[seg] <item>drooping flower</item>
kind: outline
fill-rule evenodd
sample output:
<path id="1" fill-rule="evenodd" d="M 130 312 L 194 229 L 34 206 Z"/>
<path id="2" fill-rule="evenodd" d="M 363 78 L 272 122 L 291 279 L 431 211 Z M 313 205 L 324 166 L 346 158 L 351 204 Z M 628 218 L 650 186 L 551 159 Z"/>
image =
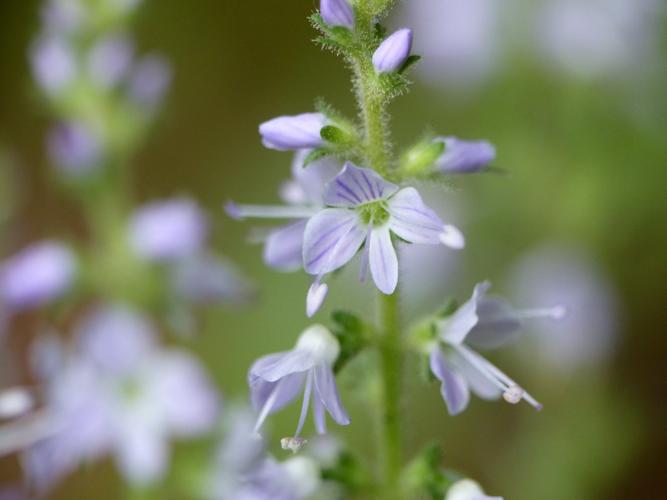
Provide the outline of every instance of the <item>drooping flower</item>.
<path id="1" fill-rule="evenodd" d="M 165 472 L 169 458 L 168 442 L 171 437 L 194 437 L 210 430 L 218 415 L 218 397 L 195 358 L 183 352 L 158 349 L 152 328 L 143 318 L 130 310 L 117 306 L 98 310 L 82 322 L 77 335 L 77 348 L 60 369 L 46 380 L 46 402 L 51 430 L 46 438 L 40 439 L 24 453 L 24 465 L 29 479 L 39 490 L 45 490 L 83 461 L 93 460 L 112 452 L 124 476 L 133 483 L 146 483 L 156 480 Z"/>
<path id="2" fill-rule="evenodd" d="M 75 257 L 69 249 L 62 244 L 52 241 L 46 241 L 30 246 L 7 260 L 0 266 L 0 300 L 5 307 L 13 311 L 23 310 L 42 306 L 62 295 L 71 285 L 75 275 L 76 267 Z"/>
<path id="3" fill-rule="evenodd" d="M 292 165 L 292 179 L 282 184 L 280 191 L 281 198 L 290 206 L 282 207 L 239 205 L 229 202 L 226 207 L 227 212 L 231 217 L 239 219 L 255 217 L 266 218 L 281 218 L 296 219 L 296 221 L 271 231 L 265 241 L 264 254 L 264 262 L 270 267 L 283 271 L 293 271 L 302 268 L 303 264 L 302 250 L 303 236 L 308 218 L 324 207 L 323 195 L 326 183 L 335 177 L 342 167 L 339 161 L 332 157 L 326 157 L 312 162 L 304 168 L 303 163 L 310 150 L 301 150 L 296 153 Z"/>
<path id="4" fill-rule="evenodd" d="M 149 203 L 139 208 L 134 214 L 130 224 L 130 241 L 137 254 L 149 260 L 162 261 L 171 261 L 186 258 L 198 252 L 204 245 L 207 235 L 207 221 L 200 207 L 193 200 L 186 198 L 174 198 L 176 199 L 163 200 Z"/>
<path id="5" fill-rule="evenodd" d="M 503 497 L 491 496 L 487 496 L 478 483 L 469 479 L 462 479 L 455 482 L 448 490 L 444 500 L 503 500 Z"/>
<path id="6" fill-rule="evenodd" d="M 100 139 L 92 130 L 81 123 L 73 122 L 57 124 L 50 132 L 47 139 L 47 149 L 55 165 L 62 171 L 68 174 L 75 175 L 85 174 L 95 167 L 99 161 L 102 153 L 102 145 Z"/>
<path id="7" fill-rule="evenodd" d="M 445 173 L 473 173 L 481 171 L 487 168 L 491 162 L 495 160 L 496 154 L 495 147 L 487 141 L 467 141 L 461 140 L 455 137 L 439 137 L 434 140 L 445 144 L 445 150 L 435 163 L 436 169 Z"/>
<path id="8" fill-rule="evenodd" d="M 331 332 L 321 325 L 312 325 L 301 334 L 296 345 L 292 350 L 265 356 L 257 360 L 250 369 L 248 379 L 253 406 L 259 413 L 255 428 L 255 432 L 260 429 L 268 415 L 281 409 L 294 400 L 303 392 L 303 403 L 294 439 L 298 440 L 304 424 L 312 399 L 313 415 L 318 433 L 322 434 L 326 432 L 325 409 L 339 425 L 349 425 L 350 419 L 340 400 L 332 367 L 340 352 L 340 345 Z"/>
<path id="9" fill-rule="evenodd" d="M 441 392 L 450 414 L 455 415 L 462 412 L 468 405 L 471 390 L 482 399 L 497 399 L 502 396 L 508 403 L 517 404 L 522 398 L 537 409 L 541 409 L 542 405 L 516 383 L 483 357 L 469 347 L 466 343 L 484 348 L 497 348 L 512 340 L 520 330 L 524 319 L 545 317 L 559 319 L 565 314 L 563 307 L 559 306 L 545 309 L 531 310 L 515 310 L 504 300 L 486 295 L 491 283 L 485 282 L 476 285 L 473 296 L 452 315 L 436 323 L 438 334 L 438 345 L 433 348 L 430 358 L 431 371 L 441 382 Z"/>
<path id="10" fill-rule="evenodd" d="M 326 125 L 327 119 L 322 113 L 305 113 L 293 116 L 281 116 L 270 120 L 261 124 L 259 130 L 264 146 L 268 148 L 281 151 L 307 149 L 320 147 L 324 145 L 324 141 L 320 135 L 320 130 Z"/>
<path id="11" fill-rule="evenodd" d="M 320 12 L 323 20 L 331 26 L 341 26 L 350 29 L 354 29 L 355 23 L 355 17 L 353 9 L 347 0 L 321 0 L 320 5 Z"/>
<path id="12" fill-rule="evenodd" d="M 393 293 L 398 283 L 398 261 L 392 240 L 392 234 L 410 243 L 423 244 L 443 244 L 455 249 L 464 248 L 464 238 L 458 229 L 445 223 L 428 207 L 424 204 L 417 190 L 411 187 L 401 189 L 397 186 L 384 180 L 373 170 L 357 167 L 348 162 L 340 173 L 327 186 L 323 202 L 329 207 L 320 211 L 309 220 L 305 228 L 303 249 L 304 269 L 316 278 L 309 291 L 307 302 L 307 311 L 310 316 L 318 310 L 327 293 L 326 284 L 321 283 L 322 276 L 336 270 L 350 261 L 365 242 L 361 265 L 363 279 L 368 267 L 378 289 L 387 295 Z"/>
<path id="13" fill-rule="evenodd" d="M 384 40 L 373 54 L 372 61 L 375 68 L 378 73 L 387 73 L 399 70 L 403 65 L 409 56 L 412 46 L 413 34 L 410 29 L 404 28 L 395 32 Z"/>

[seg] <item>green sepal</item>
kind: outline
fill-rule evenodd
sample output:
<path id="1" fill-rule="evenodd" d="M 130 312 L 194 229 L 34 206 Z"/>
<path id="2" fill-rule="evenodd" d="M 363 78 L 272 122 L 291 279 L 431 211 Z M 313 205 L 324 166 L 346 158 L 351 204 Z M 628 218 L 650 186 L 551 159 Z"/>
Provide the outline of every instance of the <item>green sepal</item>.
<path id="1" fill-rule="evenodd" d="M 434 443 L 426 446 L 408 465 L 403 473 L 402 480 L 405 490 L 411 493 L 411 498 L 417 498 L 425 495 L 435 500 L 440 500 L 445 497 L 446 492 L 453 482 L 448 478 L 442 466 L 442 452 L 438 444 Z"/>
<path id="2" fill-rule="evenodd" d="M 302 168 L 306 168 L 309 164 L 320 159 L 330 155 L 332 152 L 325 148 L 318 148 L 314 149 L 308 153 L 303 161 Z"/>
<path id="3" fill-rule="evenodd" d="M 406 60 L 398 71 L 399 75 L 403 73 L 409 68 L 418 62 L 422 57 L 418 55 L 410 55 Z"/>
<path id="4" fill-rule="evenodd" d="M 421 177 L 431 172 L 431 168 L 438 159 L 445 152 L 445 144 L 441 141 L 435 141 L 429 138 L 421 141 L 410 148 L 401 157 L 399 169 L 407 177 Z"/>
<path id="5" fill-rule="evenodd" d="M 355 137 L 350 134 L 346 131 L 336 126 L 332 125 L 327 125 L 320 130 L 320 136 L 326 141 L 336 146 L 347 146 L 354 142 Z"/>
<path id="6" fill-rule="evenodd" d="M 340 353 L 334 367 L 334 372 L 338 373 L 344 366 L 364 349 L 367 343 L 366 338 L 366 326 L 357 316 L 351 313 L 343 311 L 333 311 L 332 318 L 334 325 L 333 332 L 340 344 Z"/>

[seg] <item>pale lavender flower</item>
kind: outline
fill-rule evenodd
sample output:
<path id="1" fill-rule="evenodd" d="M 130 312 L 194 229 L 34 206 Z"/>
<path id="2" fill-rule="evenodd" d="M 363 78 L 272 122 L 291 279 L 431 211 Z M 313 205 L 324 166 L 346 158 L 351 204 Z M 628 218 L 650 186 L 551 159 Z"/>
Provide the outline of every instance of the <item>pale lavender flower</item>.
<path id="1" fill-rule="evenodd" d="M 100 40 L 93 46 L 88 55 L 88 69 L 90 76 L 95 83 L 101 87 L 107 89 L 115 86 L 126 77 L 132 62 L 134 48 L 131 40 L 124 36 L 118 35 L 114 36 L 109 36 Z"/>
<path id="2" fill-rule="evenodd" d="M 472 173 L 479 172 L 487 168 L 491 162 L 495 160 L 496 154 L 495 147 L 487 141 L 467 141 L 461 140 L 455 137 L 439 137 L 434 140 L 445 144 L 445 150 L 436 162 L 435 166 L 437 170 L 446 173 Z"/>
<path id="3" fill-rule="evenodd" d="M 462 479 L 455 482 L 448 490 L 444 500 L 503 500 L 503 497 L 493 496 L 487 496 L 478 483 L 469 479 Z"/>
<path id="4" fill-rule="evenodd" d="M 158 55 L 150 55 L 142 58 L 131 71 L 128 86 L 128 93 L 130 98 L 137 104 L 146 108 L 151 109 L 157 107 L 161 102 L 169 86 L 172 76 L 171 68 L 166 59 Z"/>
<path id="5" fill-rule="evenodd" d="M 355 18 L 354 11 L 348 0 L 321 0 L 320 5 L 320 12 L 323 20 L 328 24 L 332 26 L 341 26 L 353 30 L 355 25 Z"/>
<path id="6" fill-rule="evenodd" d="M 40 243 L 34 244 L 8 259 L 0 267 L 0 300 L 5 307 L 13 311 L 28 309 L 42 306 L 61 296 L 71 285 L 75 275 L 76 267 L 75 257 L 69 249 L 60 243 L 49 241 L 45 241 Z"/>
<path id="7" fill-rule="evenodd" d="M 85 19 L 85 13 L 81 3 L 77 0 L 49 0 L 42 10 L 41 15 L 43 24 L 48 31 L 54 34 L 70 34 L 77 30 Z"/>
<path id="8" fill-rule="evenodd" d="M 384 40 L 373 54 L 372 61 L 375 68 L 378 73 L 387 73 L 399 70 L 409 56 L 412 47 L 413 35 L 411 30 L 404 28 L 395 32 Z"/>
<path id="9" fill-rule="evenodd" d="M 158 479 L 165 473 L 169 458 L 168 439 L 197 436 L 212 429 L 218 414 L 218 397 L 195 358 L 183 352 L 159 350 L 155 342 L 155 333 L 145 319 L 132 311 L 121 307 L 99 309 L 82 321 L 77 335 L 78 347 L 60 371 L 48 379 L 46 402 L 51 428 L 50 436 L 39 440 L 24 453 L 24 464 L 28 477 L 41 490 L 47 489 L 81 462 L 94 460 L 107 453 L 113 454 L 124 476 L 133 483 L 148 483 Z"/>
<path id="10" fill-rule="evenodd" d="M 361 263 L 361 275 L 364 280 L 367 267 L 378 289 L 385 294 L 393 294 L 398 282 L 398 261 L 391 234 L 409 243 L 424 244 L 442 244 L 460 250 L 464 245 L 463 235 L 454 226 L 446 224 L 428 207 L 423 202 L 417 190 L 411 187 L 401 189 L 397 186 L 384 180 L 373 170 L 357 167 L 348 162 L 340 173 L 327 186 L 323 202 L 330 207 L 320 211 L 309 220 L 305 228 L 303 249 L 304 269 L 316 278 L 308 293 L 307 312 L 310 317 L 318 310 L 327 293 L 327 285 L 321 283 L 322 276 L 343 266 L 353 258 L 362 245 L 366 243 Z"/>
<path id="11" fill-rule="evenodd" d="M 305 113 L 300 115 L 290 116 L 281 116 L 270 120 L 261 124 L 259 130 L 264 146 L 268 148 L 281 151 L 307 149 L 320 147 L 324 145 L 324 141 L 320 135 L 320 130 L 326 125 L 327 119 L 322 113 Z"/>
<path id="12" fill-rule="evenodd" d="M 312 399 L 313 414 L 317 431 L 321 434 L 326 433 L 325 416 L 325 409 L 339 425 L 348 425 L 350 420 L 346 411 L 341 404 L 332 367 L 340 352 L 340 346 L 336 338 L 322 325 L 313 325 L 302 333 L 294 349 L 262 357 L 253 364 L 249 372 L 248 378 L 253 406 L 259 414 L 255 427 L 255 431 L 259 430 L 268 415 L 281 409 L 298 397 L 303 391 L 303 402 L 295 436 L 292 440 L 298 440 L 307 416 L 309 405 Z"/>
<path id="13" fill-rule="evenodd" d="M 321 158 L 304 167 L 303 162 L 311 150 L 301 150 L 296 153 L 292 165 L 292 179 L 283 183 L 280 190 L 280 197 L 290 206 L 280 207 L 240 205 L 228 203 L 226 207 L 227 212 L 231 217 L 239 219 L 256 217 L 265 218 L 281 218 L 296 219 L 295 222 L 274 229 L 267 236 L 263 253 L 264 261 L 269 267 L 283 271 L 294 271 L 303 267 L 302 249 L 303 236 L 308 218 L 324 207 L 323 195 L 326 183 L 335 177 L 341 168 L 340 162 L 332 157 Z"/>
<path id="14" fill-rule="evenodd" d="M 47 36 L 36 41 L 31 50 L 30 57 L 34 78 L 44 91 L 50 94 L 55 94 L 61 91 L 70 84 L 74 77 L 76 72 L 76 65 L 72 51 L 66 40 L 53 36 Z"/>
<path id="15" fill-rule="evenodd" d="M 148 203 L 138 209 L 133 216 L 130 225 L 130 243 L 137 254 L 146 259 L 158 261 L 172 261 L 186 258 L 198 253 L 204 246 L 208 231 L 206 217 L 197 203 L 189 198 L 176 198 Z"/>
<path id="16" fill-rule="evenodd" d="M 67 122 L 58 124 L 50 130 L 47 140 L 47 148 L 50 155 L 57 167 L 67 174 L 78 175 L 89 172 L 99 162 L 102 152 L 102 146 L 98 137 L 89 127 L 77 122 Z"/>
<path id="17" fill-rule="evenodd" d="M 472 298 L 460 307 L 454 314 L 436 323 L 438 331 L 438 345 L 432 350 L 430 358 L 431 371 L 442 383 L 441 392 L 450 414 L 455 415 L 462 412 L 468 405 L 471 390 L 482 399 L 498 399 L 501 395 L 508 403 L 517 404 L 522 398 L 538 410 L 543 407 L 515 382 L 493 365 L 469 347 L 466 343 L 484 348 L 495 348 L 501 346 L 514 339 L 521 327 L 523 319 L 534 318 L 546 318 L 561 319 L 566 312 L 561 305 L 545 309 L 525 310 L 514 310 L 505 300 L 485 295 L 491 285 L 487 282 L 476 285 Z"/>

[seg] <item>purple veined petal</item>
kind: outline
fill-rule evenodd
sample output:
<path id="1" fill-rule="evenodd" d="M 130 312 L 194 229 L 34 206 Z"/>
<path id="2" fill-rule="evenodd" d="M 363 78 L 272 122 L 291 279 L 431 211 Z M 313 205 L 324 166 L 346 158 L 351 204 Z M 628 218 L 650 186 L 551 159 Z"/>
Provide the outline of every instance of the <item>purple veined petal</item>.
<path id="1" fill-rule="evenodd" d="M 322 210 L 308 221 L 304 234 L 303 253 L 304 268 L 307 273 L 320 276 L 340 268 L 352 259 L 362 244 L 366 236 L 365 228 L 360 223 L 359 217 L 354 211 L 336 208 Z"/>
<path id="2" fill-rule="evenodd" d="M 47 147 L 50 157 L 58 168 L 66 174 L 79 175 L 87 173 L 96 167 L 101 158 L 103 146 L 98 136 L 88 127 L 76 122 L 57 123 L 49 132 L 47 139 Z"/>
<path id="3" fill-rule="evenodd" d="M 491 285 L 489 282 L 482 282 L 475 286 L 472 297 L 455 311 L 451 316 L 443 320 L 439 326 L 439 336 L 441 340 L 449 344 L 459 344 L 466 340 L 466 337 L 479 321 L 477 310 L 479 301 L 484 297 Z"/>
<path id="4" fill-rule="evenodd" d="M 260 124 L 259 132 L 262 137 L 262 141 L 265 147 L 281 151 L 290 150 L 294 150 L 320 147 L 325 144 L 320 135 L 320 130 L 326 125 L 326 117 L 320 113 L 306 113 L 293 116 L 281 116 Z"/>
<path id="5" fill-rule="evenodd" d="M 386 181 L 373 170 L 365 168 L 359 168 L 350 162 L 346 162 L 343 168 L 335 178 L 327 183 L 324 194 L 324 203 L 330 206 L 352 208 L 369 202 L 388 198 L 398 191 L 398 186 Z"/>
<path id="6" fill-rule="evenodd" d="M 373 65 L 378 73 L 383 73 L 398 71 L 409 56 L 412 47 L 413 35 L 411 30 L 403 28 L 397 31 L 385 39 L 374 53 L 372 59 Z"/>
<path id="7" fill-rule="evenodd" d="M 478 300 L 477 307 L 477 315 L 479 319 L 477 323 L 466 337 L 466 343 L 475 347 L 485 349 L 496 349 L 513 341 L 517 338 L 522 326 L 521 320 L 515 311 L 508 302 L 500 298 L 483 296 Z"/>
<path id="8" fill-rule="evenodd" d="M 448 409 L 449 414 L 453 416 L 462 412 L 467 408 L 470 398 L 470 392 L 468 386 L 464 377 L 450 369 L 447 365 L 447 361 L 439 348 L 435 348 L 430 356 L 430 369 L 433 374 L 441 383 L 441 393 Z"/>
<path id="9" fill-rule="evenodd" d="M 88 55 L 88 69 L 91 79 L 99 86 L 106 89 L 111 88 L 118 84 L 127 74 L 130 68 L 132 61 L 134 49 L 132 42 L 129 38 L 122 36 L 110 36 L 99 41 L 93 46 Z"/>
<path id="10" fill-rule="evenodd" d="M 376 285 L 381 292 L 388 295 L 395 291 L 398 281 L 398 261 L 396 253 L 392 243 L 389 228 L 387 225 L 372 229 L 368 243 L 369 247 L 369 253 L 368 257 L 371 274 Z"/>
<path id="11" fill-rule="evenodd" d="M 340 425 L 349 425 L 350 419 L 345 409 L 342 405 L 336 384 L 334 375 L 331 367 L 327 365 L 318 365 L 315 369 L 315 384 L 316 396 L 319 397 L 323 405 L 334 420 Z"/>
<path id="12" fill-rule="evenodd" d="M 388 200 L 388 209 L 391 217 L 389 223 L 391 231 L 401 238 L 411 243 L 424 244 L 442 244 L 441 236 L 443 232 L 444 224 L 434 211 L 424 204 L 421 197 L 415 188 L 410 187 L 402 189 Z"/>
<path id="13" fill-rule="evenodd" d="M 445 143 L 445 150 L 436 162 L 435 166 L 439 171 L 447 173 L 474 173 L 479 172 L 487 168 L 491 162 L 495 160 L 496 156 L 496 151 L 494 146 L 488 141 L 467 141 L 461 140 L 455 137 L 439 137 L 434 140 Z"/>
<path id="14" fill-rule="evenodd" d="M 489 374 L 485 371 L 480 369 L 478 365 L 472 363 L 469 359 L 465 357 L 456 349 L 449 348 L 444 350 L 445 358 L 448 362 L 466 381 L 471 391 L 480 398 L 487 400 L 497 400 L 502 396 L 503 391 Z"/>
<path id="15" fill-rule="evenodd" d="M 132 70 L 128 84 L 128 95 L 136 104 L 150 110 L 158 106 L 161 102 L 169 87 L 172 77 L 172 70 L 167 60 L 160 55 L 147 55 L 142 58 Z"/>
<path id="16" fill-rule="evenodd" d="M 355 17 L 353 9 L 347 0 L 321 0 L 320 5 L 320 12 L 323 20 L 330 26 L 340 26 L 345 27 L 351 30 L 354 29 L 355 23 Z"/>
<path id="17" fill-rule="evenodd" d="M 303 247 L 304 231 L 308 220 L 300 220 L 272 231 L 267 239 L 265 243 L 263 256 L 265 264 L 272 268 L 284 271 L 295 271 L 301 268 L 303 264 Z"/>
<path id="18" fill-rule="evenodd" d="M 314 316 L 321 307 L 328 293 L 328 285 L 325 283 L 321 283 L 319 279 L 316 279 L 309 288 L 306 300 L 306 308 L 307 316 L 310 317 Z"/>
<path id="19" fill-rule="evenodd" d="M 76 63 L 71 48 L 65 39 L 57 36 L 50 36 L 39 39 L 31 49 L 30 58 L 34 77 L 37 82 L 44 91 L 50 94 L 56 94 L 61 91 L 71 83 L 75 76 L 76 72 Z"/>
<path id="20" fill-rule="evenodd" d="M 316 396 L 312 398 L 312 408 L 314 421 L 316 430 L 318 434 L 326 434 L 327 431 L 326 426 L 326 420 L 325 409 L 323 404 L 321 400 L 317 394 L 314 395 Z"/>
<path id="21" fill-rule="evenodd" d="M 323 198 L 326 184 L 332 180 L 342 170 L 342 164 L 338 159 L 333 156 L 327 156 L 316 160 L 304 167 L 304 162 L 311 150 L 306 149 L 297 151 L 292 162 L 292 176 L 294 181 L 300 192 L 299 200 L 299 204 L 305 204 L 320 207 L 324 205 Z M 284 201 L 291 203 L 289 198 Z"/>
<path id="22" fill-rule="evenodd" d="M 268 382 L 275 382 L 288 375 L 307 371 L 315 366 L 317 360 L 312 353 L 302 349 L 294 349 L 281 353 L 265 356 L 259 359 L 252 365 L 249 373 L 251 378 L 260 378 Z"/>

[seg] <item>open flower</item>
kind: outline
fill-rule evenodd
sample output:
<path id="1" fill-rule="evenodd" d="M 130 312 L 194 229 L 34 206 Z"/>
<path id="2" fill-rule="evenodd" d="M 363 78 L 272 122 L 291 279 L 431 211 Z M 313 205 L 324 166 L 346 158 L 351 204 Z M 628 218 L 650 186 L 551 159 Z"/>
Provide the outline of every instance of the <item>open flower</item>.
<path id="1" fill-rule="evenodd" d="M 473 173 L 481 171 L 487 168 L 491 162 L 495 160 L 496 154 L 495 147 L 487 141 L 467 141 L 461 140 L 455 137 L 437 137 L 435 141 L 444 143 L 445 149 L 441 156 L 438 158 L 435 164 L 437 170 L 446 173 Z"/>
<path id="2" fill-rule="evenodd" d="M 303 402 L 295 436 L 292 440 L 298 439 L 304 425 L 311 399 L 316 429 L 321 434 L 326 433 L 325 416 L 325 409 L 339 425 L 348 425 L 350 420 L 346 411 L 341 404 L 332 367 L 340 352 L 340 345 L 331 332 L 321 325 L 313 325 L 302 333 L 294 349 L 288 351 L 265 356 L 257 360 L 250 369 L 248 378 L 253 406 L 259 413 L 255 428 L 255 432 L 260 429 L 268 415 L 281 409 L 291 402 L 303 391 Z"/>
<path id="3" fill-rule="evenodd" d="M 304 233 L 303 255 L 305 271 L 317 277 L 309 291 L 307 302 L 307 312 L 310 317 L 318 310 L 327 293 L 326 284 L 321 283 L 322 276 L 343 266 L 353 258 L 361 246 L 366 243 L 361 263 L 363 280 L 368 266 L 377 287 L 385 294 L 393 294 L 398 282 L 398 261 L 392 240 L 392 234 L 406 242 L 420 244 L 443 244 L 455 249 L 464 248 L 464 238 L 458 229 L 443 222 L 430 208 L 425 205 L 416 189 L 411 187 L 401 189 L 397 186 L 384 180 L 373 170 L 357 167 L 348 162 L 340 173 L 327 186 L 324 196 L 324 203 L 330 207 L 322 210 L 309 220 Z"/>
<path id="4" fill-rule="evenodd" d="M 478 483 L 469 479 L 462 479 L 455 482 L 448 490 L 444 500 L 503 500 L 502 497 L 484 495 L 484 492 Z"/>
<path id="5" fill-rule="evenodd" d="M 563 308 L 558 306 L 552 308 L 535 310 L 515 310 L 504 300 L 486 295 L 491 283 L 486 282 L 476 285 L 472 298 L 464 304 L 451 316 L 437 323 L 439 344 L 431 351 L 430 362 L 431 371 L 442 383 L 441 392 L 450 414 L 455 415 L 462 412 L 468 405 L 471 390 L 482 399 L 497 399 L 502 396 L 508 403 L 515 404 L 523 399 L 537 409 L 541 409 L 542 405 L 516 383 L 492 364 L 464 343 L 490 348 L 498 347 L 513 339 L 520 329 L 523 319 L 541 317 L 561 318 L 565 312 Z"/>
<path id="6" fill-rule="evenodd" d="M 323 194 L 327 182 L 334 178 L 341 168 L 340 162 L 332 157 L 321 158 L 304 167 L 303 163 L 310 150 L 300 150 L 295 154 L 292 166 L 292 179 L 281 185 L 280 196 L 288 206 L 265 206 L 239 205 L 230 202 L 226 206 L 226 211 L 231 217 L 239 219 L 248 218 L 276 218 L 295 219 L 295 222 L 277 228 L 271 231 L 265 241 L 264 260 L 268 266 L 283 271 L 293 271 L 302 268 L 303 259 L 302 254 L 303 236 L 308 218 L 324 207 Z"/>

